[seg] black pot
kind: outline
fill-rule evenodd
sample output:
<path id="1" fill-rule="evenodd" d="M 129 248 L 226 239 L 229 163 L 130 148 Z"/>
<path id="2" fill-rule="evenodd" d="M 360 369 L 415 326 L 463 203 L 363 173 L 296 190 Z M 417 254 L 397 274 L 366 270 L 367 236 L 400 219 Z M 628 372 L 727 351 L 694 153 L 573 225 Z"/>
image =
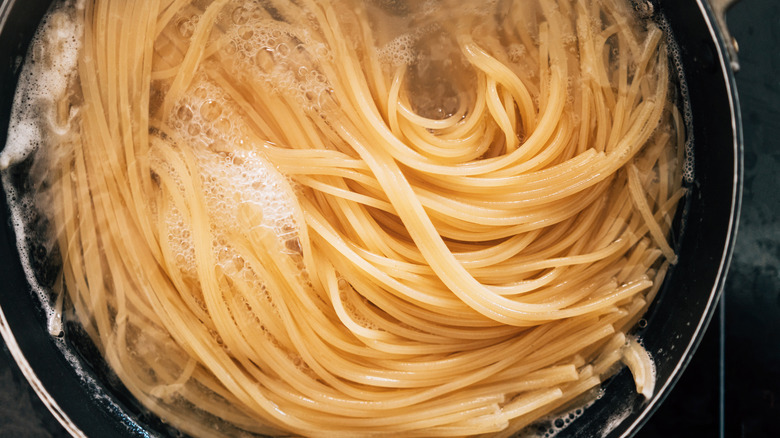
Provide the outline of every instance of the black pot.
<path id="1" fill-rule="evenodd" d="M 604 395 L 558 437 L 630 436 L 638 430 L 665 398 L 690 360 L 713 314 L 723 286 L 734 243 L 741 196 L 742 162 L 742 132 L 733 72 L 736 66 L 734 47 L 717 25 L 729 0 L 712 0 L 712 5 L 705 0 L 653 0 L 653 7 L 664 15 L 678 44 L 690 101 L 695 153 L 695 179 L 685 204 L 684 229 L 679 242 L 679 262 L 667 277 L 657 300 L 646 317 L 647 325 L 640 333 L 646 347 L 655 360 L 657 377 L 656 392 L 649 401 L 637 395 L 630 374 L 625 369 L 603 385 Z M 6 196 L 0 196 L 0 282 L 0 332 L 24 375 L 60 423 L 75 436 L 108 437 L 132 437 L 176 434 L 156 418 L 144 412 L 122 388 L 76 326 L 67 326 L 63 337 L 53 337 L 47 329 L 45 312 L 27 280 L 17 251 L 15 234 L 10 222 Z M 14 90 L 28 46 L 41 18 L 50 5 L 51 0 L 5 0 L 0 7 L 0 144 L 5 144 Z"/>

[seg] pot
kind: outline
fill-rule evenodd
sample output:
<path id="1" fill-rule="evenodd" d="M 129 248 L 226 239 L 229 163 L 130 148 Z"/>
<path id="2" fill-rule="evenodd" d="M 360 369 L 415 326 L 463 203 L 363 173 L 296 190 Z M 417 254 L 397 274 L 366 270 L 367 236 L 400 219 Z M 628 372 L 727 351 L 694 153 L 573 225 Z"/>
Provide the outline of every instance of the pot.
<path id="1" fill-rule="evenodd" d="M 561 437 L 630 436 L 640 429 L 661 403 L 679 378 L 695 351 L 714 312 L 723 287 L 735 240 L 742 185 L 742 136 L 734 74 L 738 67 L 735 44 L 725 28 L 724 11 L 734 0 L 654 0 L 648 5 L 665 16 L 677 43 L 689 99 L 694 143 L 694 180 L 682 209 L 678 248 L 679 263 L 668 274 L 656 301 L 645 317 L 647 324 L 638 333 L 656 365 L 656 393 L 648 400 L 637 394 L 630 373 L 625 369 L 602 385 L 603 395 L 568 427 L 557 433 Z M 11 223 L 6 196 L 0 196 L 0 279 L 0 332 L 24 375 L 57 420 L 74 436 L 129 437 L 178 435 L 157 418 L 145 412 L 112 376 L 97 352 L 77 326 L 66 324 L 62 337 L 52 336 L 47 325 L 47 315 L 36 288 L 29 283 L 17 247 L 16 233 Z M 15 87 L 29 43 L 42 17 L 50 5 L 50 0 L 5 0 L 0 7 L 0 144 L 5 144 Z"/>

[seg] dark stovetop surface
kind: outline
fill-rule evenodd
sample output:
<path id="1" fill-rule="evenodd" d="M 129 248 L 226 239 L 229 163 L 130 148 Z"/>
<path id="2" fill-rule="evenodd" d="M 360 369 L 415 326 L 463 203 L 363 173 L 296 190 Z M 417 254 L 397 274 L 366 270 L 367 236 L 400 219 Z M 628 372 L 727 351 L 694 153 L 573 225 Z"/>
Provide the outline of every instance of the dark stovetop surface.
<path id="1" fill-rule="evenodd" d="M 745 172 L 743 204 L 737 244 L 720 310 L 713 320 L 698 351 L 679 382 L 666 401 L 639 434 L 639 438 L 665 437 L 762 437 L 779 436 L 776 422 L 780 417 L 780 187 L 776 173 L 780 168 L 780 150 L 776 142 L 780 141 L 780 0 L 741 0 L 727 15 L 728 24 L 740 47 L 741 71 L 736 75 L 743 117 L 745 146 Z M 23 378 L 0 338 L 0 437 L 63 437 L 68 436 L 49 413 Z"/>

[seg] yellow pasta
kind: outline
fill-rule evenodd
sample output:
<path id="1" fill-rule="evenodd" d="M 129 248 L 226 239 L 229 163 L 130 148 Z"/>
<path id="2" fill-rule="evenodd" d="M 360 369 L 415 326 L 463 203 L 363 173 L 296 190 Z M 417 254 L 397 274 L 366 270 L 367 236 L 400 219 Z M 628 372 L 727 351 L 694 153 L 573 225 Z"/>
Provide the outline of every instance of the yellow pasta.
<path id="1" fill-rule="evenodd" d="M 319 436 L 506 436 L 585 397 L 625 361 L 636 378 L 639 393 L 652 396 L 652 360 L 628 333 L 649 306 L 675 257 L 669 235 L 678 200 L 682 197 L 680 151 L 684 141 L 664 35 L 655 22 L 638 20 L 625 0 L 389 1 L 328 0 L 206 1 L 159 0 L 146 2 L 90 0 L 74 13 L 85 29 L 71 99 L 78 112 L 74 128 L 38 152 L 49 156 L 50 213 L 62 254 L 64 282 L 76 315 L 124 386 L 146 407 L 172 426 L 196 436 L 254 434 Z"/>

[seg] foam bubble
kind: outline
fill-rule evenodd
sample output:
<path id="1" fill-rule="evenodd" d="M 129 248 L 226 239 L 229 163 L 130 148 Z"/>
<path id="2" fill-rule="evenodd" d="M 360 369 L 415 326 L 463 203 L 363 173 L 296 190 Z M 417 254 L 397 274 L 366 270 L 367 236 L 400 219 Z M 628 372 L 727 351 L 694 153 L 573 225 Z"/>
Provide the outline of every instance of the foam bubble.
<path id="1" fill-rule="evenodd" d="M 410 34 L 402 34 L 393 39 L 377 51 L 380 61 L 393 67 L 405 65 L 410 65 L 415 62 L 417 57 L 414 48 L 417 38 Z"/>
<path id="2" fill-rule="evenodd" d="M 547 438 L 554 438 L 573 423 L 586 412 L 589 407 L 604 394 L 600 388 L 592 390 L 586 395 L 581 404 L 564 411 L 558 413 L 553 416 L 548 416 L 538 422 L 542 429 L 535 437 L 541 436 Z"/>
<path id="3" fill-rule="evenodd" d="M 229 26 L 225 33 L 227 54 L 233 58 L 235 69 L 229 73 L 239 77 L 249 75 L 249 80 L 265 82 L 271 90 L 277 93 L 292 97 L 308 111 L 316 111 L 321 108 L 323 99 L 332 91 L 331 87 L 324 75 L 317 69 L 320 61 L 330 59 L 331 55 L 329 48 L 323 43 L 312 37 L 309 30 L 292 24 L 261 17 L 259 6 L 254 4 L 246 4 L 232 11 Z"/>
<path id="4" fill-rule="evenodd" d="M 59 336 L 62 331 L 61 302 L 53 303 L 47 291 L 38 281 L 34 268 L 34 256 L 28 243 L 34 240 L 32 226 L 37 217 L 31 195 L 19 193 L 10 180 L 9 168 L 23 161 L 49 138 L 65 132 L 69 128 L 60 125 L 54 103 L 65 96 L 70 82 L 75 75 L 82 31 L 83 2 L 69 1 L 58 5 L 46 15 L 34 37 L 21 72 L 14 99 L 6 146 L 0 154 L 0 170 L 11 214 L 11 224 L 14 229 L 23 270 L 47 317 L 47 326 L 52 336 Z M 69 124 L 75 113 L 75 108 L 64 123 Z"/>
<path id="5" fill-rule="evenodd" d="M 694 136 L 692 112 L 688 87 L 683 69 L 681 53 L 677 42 L 673 37 L 669 23 L 663 16 L 658 17 L 658 24 L 660 28 L 666 36 L 666 42 L 669 53 L 668 56 L 672 63 L 672 72 L 680 94 L 678 102 L 682 105 L 681 109 L 686 135 L 684 148 L 683 169 L 683 180 L 688 184 L 693 184 L 695 175 L 694 156 L 694 145 L 695 141 Z M 645 2 L 651 7 L 650 2 Z M 651 8 L 650 13 L 654 12 Z"/>
<path id="6" fill-rule="evenodd" d="M 228 277 L 238 278 L 258 291 L 263 290 L 262 279 L 250 269 L 245 268 L 245 261 L 231 243 L 232 236 L 250 236 L 252 232 L 269 233 L 277 238 L 279 250 L 290 255 L 299 255 L 301 251 L 296 220 L 297 199 L 289 180 L 281 173 L 252 145 L 245 140 L 242 111 L 223 90 L 204 77 L 197 77 L 189 91 L 174 107 L 169 116 L 169 122 L 184 143 L 178 146 L 190 149 L 196 161 L 203 199 L 210 224 L 211 245 L 215 262 Z M 165 220 L 170 231 L 167 237 L 175 258 L 175 262 L 183 275 L 197 278 L 194 245 L 195 231 L 185 217 L 177 208 L 171 208 Z M 183 195 L 186 191 L 172 167 L 153 156 L 157 168 L 169 173 Z"/>
<path id="7" fill-rule="evenodd" d="M 69 2 L 54 10 L 44 19 L 43 24 L 32 40 L 28 56 L 33 62 L 26 62 L 21 72 L 14 99 L 6 146 L 0 154 L 0 171 L 22 161 L 43 142 L 52 131 L 59 133 L 69 131 L 68 127 L 59 126 L 53 104 L 65 97 L 71 79 L 76 73 L 77 64 L 83 26 L 78 13 L 78 5 Z M 73 113 L 65 123 L 70 123 Z"/>

